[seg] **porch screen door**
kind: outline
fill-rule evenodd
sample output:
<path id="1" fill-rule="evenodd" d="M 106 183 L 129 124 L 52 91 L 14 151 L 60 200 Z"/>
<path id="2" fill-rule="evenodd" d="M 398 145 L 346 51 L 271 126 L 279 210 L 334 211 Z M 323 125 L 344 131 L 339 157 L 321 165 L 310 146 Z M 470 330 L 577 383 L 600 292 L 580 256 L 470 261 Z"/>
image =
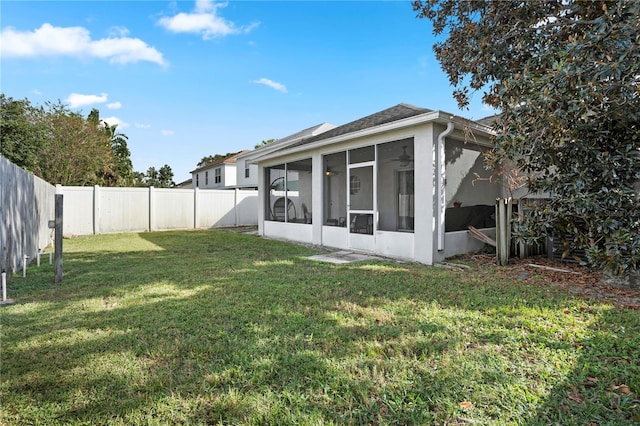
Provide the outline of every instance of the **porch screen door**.
<path id="1" fill-rule="evenodd" d="M 374 239 L 376 223 L 375 218 L 374 204 L 375 185 L 374 162 L 368 162 L 349 166 L 348 171 L 348 200 L 349 246 L 354 249 L 369 251 L 374 251 L 375 247 L 375 241 Z"/>

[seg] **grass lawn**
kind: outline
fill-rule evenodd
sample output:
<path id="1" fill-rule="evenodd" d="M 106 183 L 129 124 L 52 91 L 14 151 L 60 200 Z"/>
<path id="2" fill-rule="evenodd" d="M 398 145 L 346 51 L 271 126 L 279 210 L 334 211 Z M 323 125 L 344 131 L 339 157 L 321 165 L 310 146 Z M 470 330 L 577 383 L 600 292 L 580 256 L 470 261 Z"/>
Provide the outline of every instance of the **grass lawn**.
<path id="1" fill-rule="evenodd" d="M 364 424 L 412 424 L 625 425 L 640 424 L 640 312 L 602 301 L 585 299 L 552 286 L 514 279 L 507 269 L 478 265 L 464 272 L 389 261 L 377 261 L 339 265 L 319 263 L 306 259 L 315 249 L 224 230 L 93 236 L 64 240 L 64 282 L 53 285 L 53 265 L 28 268 L 27 278 L 12 277 L 8 295 L 18 303 L 0 309 L 1 333 L 0 423 L 9 425 L 104 424 L 138 425 L 192 424 L 285 425 Z"/>

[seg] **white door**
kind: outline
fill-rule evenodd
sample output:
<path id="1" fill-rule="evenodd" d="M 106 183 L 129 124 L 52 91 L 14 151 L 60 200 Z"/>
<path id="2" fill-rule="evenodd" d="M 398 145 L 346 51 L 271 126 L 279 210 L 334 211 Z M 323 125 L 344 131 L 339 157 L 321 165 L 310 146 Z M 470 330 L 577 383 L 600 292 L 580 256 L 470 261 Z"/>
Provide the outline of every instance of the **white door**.
<path id="1" fill-rule="evenodd" d="M 374 169 L 374 161 L 349 166 L 347 183 L 348 187 L 347 195 L 348 193 L 347 203 L 348 211 L 349 247 L 356 250 L 375 251 L 375 232 L 376 224 L 374 207 L 375 203 L 374 197 L 376 193 L 375 189 L 376 185 Z"/>

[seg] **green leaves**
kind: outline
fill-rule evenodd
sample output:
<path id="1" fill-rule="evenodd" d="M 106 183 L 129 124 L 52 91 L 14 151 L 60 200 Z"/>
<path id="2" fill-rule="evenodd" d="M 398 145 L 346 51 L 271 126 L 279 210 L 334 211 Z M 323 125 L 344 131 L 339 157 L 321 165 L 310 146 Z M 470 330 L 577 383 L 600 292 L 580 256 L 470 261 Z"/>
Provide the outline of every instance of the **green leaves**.
<path id="1" fill-rule="evenodd" d="M 555 194 L 551 204 L 531 218 L 532 223 L 517 230 L 523 238 L 525 234 L 555 233 L 560 229 L 571 229 L 572 237 L 567 242 L 573 249 L 587 249 L 589 264 L 621 271 L 640 268 L 634 249 L 640 230 L 640 205 L 635 186 L 640 179 L 640 3 L 632 0 L 582 2 L 578 1 L 552 0 L 529 2 L 479 2 L 426 0 L 414 2 L 414 10 L 433 22 L 435 34 L 447 34 L 434 48 L 437 57 L 455 88 L 453 95 L 461 107 L 466 106 L 473 90 L 487 90 L 482 100 L 503 111 L 494 127 L 496 131 L 495 145 L 488 165 L 496 169 L 507 160 L 513 161 L 515 172 L 527 174 L 530 192 L 543 191 Z"/>
<path id="2" fill-rule="evenodd" d="M 116 131 L 116 126 L 111 126 L 99 120 L 99 111 L 93 108 L 86 120 L 81 114 L 71 111 L 60 102 L 56 103 L 47 102 L 44 107 L 34 107 L 28 99 L 17 101 L 0 93 L 0 153 L 19 166 L 37 175 L 52 184 L 73 185 L 84 185 L 125 186 L 133 182 L 130 154 L 126 144 L 127 136 Z"/>

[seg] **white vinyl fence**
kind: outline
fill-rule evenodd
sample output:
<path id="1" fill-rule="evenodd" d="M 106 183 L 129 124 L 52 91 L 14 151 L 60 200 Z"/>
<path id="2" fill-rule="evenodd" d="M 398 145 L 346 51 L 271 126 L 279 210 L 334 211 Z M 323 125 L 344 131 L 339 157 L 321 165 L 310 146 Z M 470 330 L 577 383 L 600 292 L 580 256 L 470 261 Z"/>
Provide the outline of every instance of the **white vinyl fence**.
<path id="1" fill-rule="evenodd" d="M 39 250 L 43 249 L 51 243 L 53 235 L 53 230 L 48 228 L 48 221 L 54 219 L 55 209 L 55 187 L 51 185 L 7 160 L 4 156 L 0 156 L 0 268 L 10 275 L 23 268 L 25 257 L 28 263 L 34 259 Z"/>
<path id="2" fill-rule="evenodd" d="M 132 188 L 86 187 L 63 186 L 59 188 L 64 196 L 64 235 L 83 235 L 113 233 L 154 231 L 178 229 L 190 229 L 257 225 L 258 207 L 258 191 L 252 190 L 167 189 L 163 188 Z"/>

